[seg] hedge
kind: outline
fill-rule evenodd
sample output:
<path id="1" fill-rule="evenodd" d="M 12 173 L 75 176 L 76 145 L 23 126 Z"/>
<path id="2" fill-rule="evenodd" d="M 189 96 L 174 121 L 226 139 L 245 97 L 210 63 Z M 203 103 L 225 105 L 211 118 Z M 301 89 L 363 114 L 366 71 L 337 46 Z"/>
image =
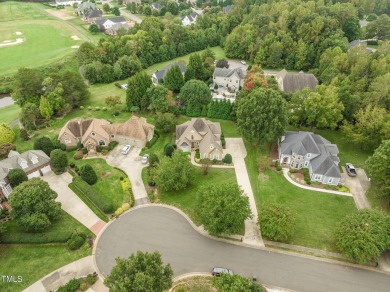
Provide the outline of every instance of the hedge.
<path id="1" fill-rule="evenodd" d="M 88 197 L 100 210 L 107 214 L 113 212 L 114 208 L 111 202 L 108 202 L 106 198 L 98 191 L 91 186 L 80 178 L 81 177 L 73 177 L 73 182 L 72 180 L 73 185 Z"/>
<path id="2" fill-rule="evenodd" d="M 160 136 L 159 132 L 156 129 L 154 132 L 154 135 L 152 139 L 146 143 L 146 148 L 150 148 L 156 143 Z"/>

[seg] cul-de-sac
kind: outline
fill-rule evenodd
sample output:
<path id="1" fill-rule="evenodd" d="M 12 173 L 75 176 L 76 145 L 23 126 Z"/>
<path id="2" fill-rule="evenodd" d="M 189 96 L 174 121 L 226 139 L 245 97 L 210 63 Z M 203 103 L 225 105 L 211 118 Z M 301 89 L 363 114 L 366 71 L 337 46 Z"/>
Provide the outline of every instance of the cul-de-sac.
<path id="1" fill-rule="evenodd" d="M 388 292 L 390 288 L 390 0 L 15 0 L 0 2 L 0 291 L 9 292 L 305 292 Z"/>

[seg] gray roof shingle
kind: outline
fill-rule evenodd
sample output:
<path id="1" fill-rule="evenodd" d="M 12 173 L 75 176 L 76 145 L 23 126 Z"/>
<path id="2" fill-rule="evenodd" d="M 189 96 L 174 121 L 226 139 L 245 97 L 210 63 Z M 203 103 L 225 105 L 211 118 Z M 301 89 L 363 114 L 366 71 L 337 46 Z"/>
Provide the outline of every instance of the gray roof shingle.
<path id="1" fill-rule="evenodd" d="M 186 71 L 186 66 L 178 62 L 175 62 L 168 65 L 162 69 L 154 73 L 156 77 L 159 81 L 164 79 L 166 75 L 170 68 L 177 65 L 180 69 L 180 71 L 184 74 Z"/>
<path id="2" fill-rule="evenodd" d="M 283 91 L 289 93 L 293 93 L 296 91 L 301 90 L 307 87 L 314 91 L 315 90 L 317 85 L 318 85 L 318 81 L 317 79 L 313 74 L 309 73 L 299 72 L 300 73 L 292 72 L 288 72 L 284 69 L 282 70 L 276 74 L 276 78 L 282 80 L 283 84 Z"/>

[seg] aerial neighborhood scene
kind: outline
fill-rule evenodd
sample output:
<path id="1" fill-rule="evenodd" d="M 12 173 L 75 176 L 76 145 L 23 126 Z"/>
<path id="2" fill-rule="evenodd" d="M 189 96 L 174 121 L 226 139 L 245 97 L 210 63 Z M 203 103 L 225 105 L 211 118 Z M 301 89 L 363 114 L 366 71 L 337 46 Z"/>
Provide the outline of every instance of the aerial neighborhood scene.
<path id="1" fill-rule="evenodd" d="M 390 0 L 45 0 L 0 1 L 0 291 L 132 292 L 390 292 Z"/>

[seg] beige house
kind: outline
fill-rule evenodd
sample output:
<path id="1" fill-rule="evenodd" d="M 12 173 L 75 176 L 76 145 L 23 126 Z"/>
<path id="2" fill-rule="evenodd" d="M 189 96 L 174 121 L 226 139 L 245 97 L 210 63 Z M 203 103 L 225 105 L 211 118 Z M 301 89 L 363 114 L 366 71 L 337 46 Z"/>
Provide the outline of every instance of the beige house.
<path id="1" fill-rule="evenodd" d="M 221 128 L 219 123 L 209 121 L 203 118 L 192 118 L 191 120 L 183 124 L 176 126 L 176 142 L 177 148 L 185 152 L 189 152 L 193 150 L 199 149 L 201 159 L 211 159 L 222 160 L 224 156 L 221 143 Z"/>
<path id="2" fill-rule="evenodd" d="M 240 68 L 229 69 L 225 68 L 215 68 L 213 75 L 213 82 L 219 86 L 219 87 L 223 87 L 236 91 L 240 90 L 240 88 L 242 88 L 244 82 L 245 74 L 244 70 Z"/>
<path id="3" fill-rule="evenodd" d="M 299 90 L 301 90 L 307 87 L 314 91 L 315 91 L 318 84 L 318 80 L 313 74 L 309 73 L 305 73 L 301 70 L 299 73 L 293 72 L 289 72 L 283 69 L 274 76 L 278 84 L 279 89 L 287 93 L 293 93 Z"/>
<path id="4" fill-rule="evenodd" d="M 59 141 L 69 147 L 75 147 L 80 141 L 88 150 L 95 149 L 98 145 L 107 147 L 110 142 L 115 141 L 121 144 L 127 144 L 138 147 L 143 148 L 147 142 L 151 140 L 154 134 L 154 126 L 147 123 L 145 118 L 134 116 L 124 123 L 111 124 L 107 121 L 103 119 L 84 119 L 78 118 L 67 122 L 61 130 L 59 136 Z"/>

